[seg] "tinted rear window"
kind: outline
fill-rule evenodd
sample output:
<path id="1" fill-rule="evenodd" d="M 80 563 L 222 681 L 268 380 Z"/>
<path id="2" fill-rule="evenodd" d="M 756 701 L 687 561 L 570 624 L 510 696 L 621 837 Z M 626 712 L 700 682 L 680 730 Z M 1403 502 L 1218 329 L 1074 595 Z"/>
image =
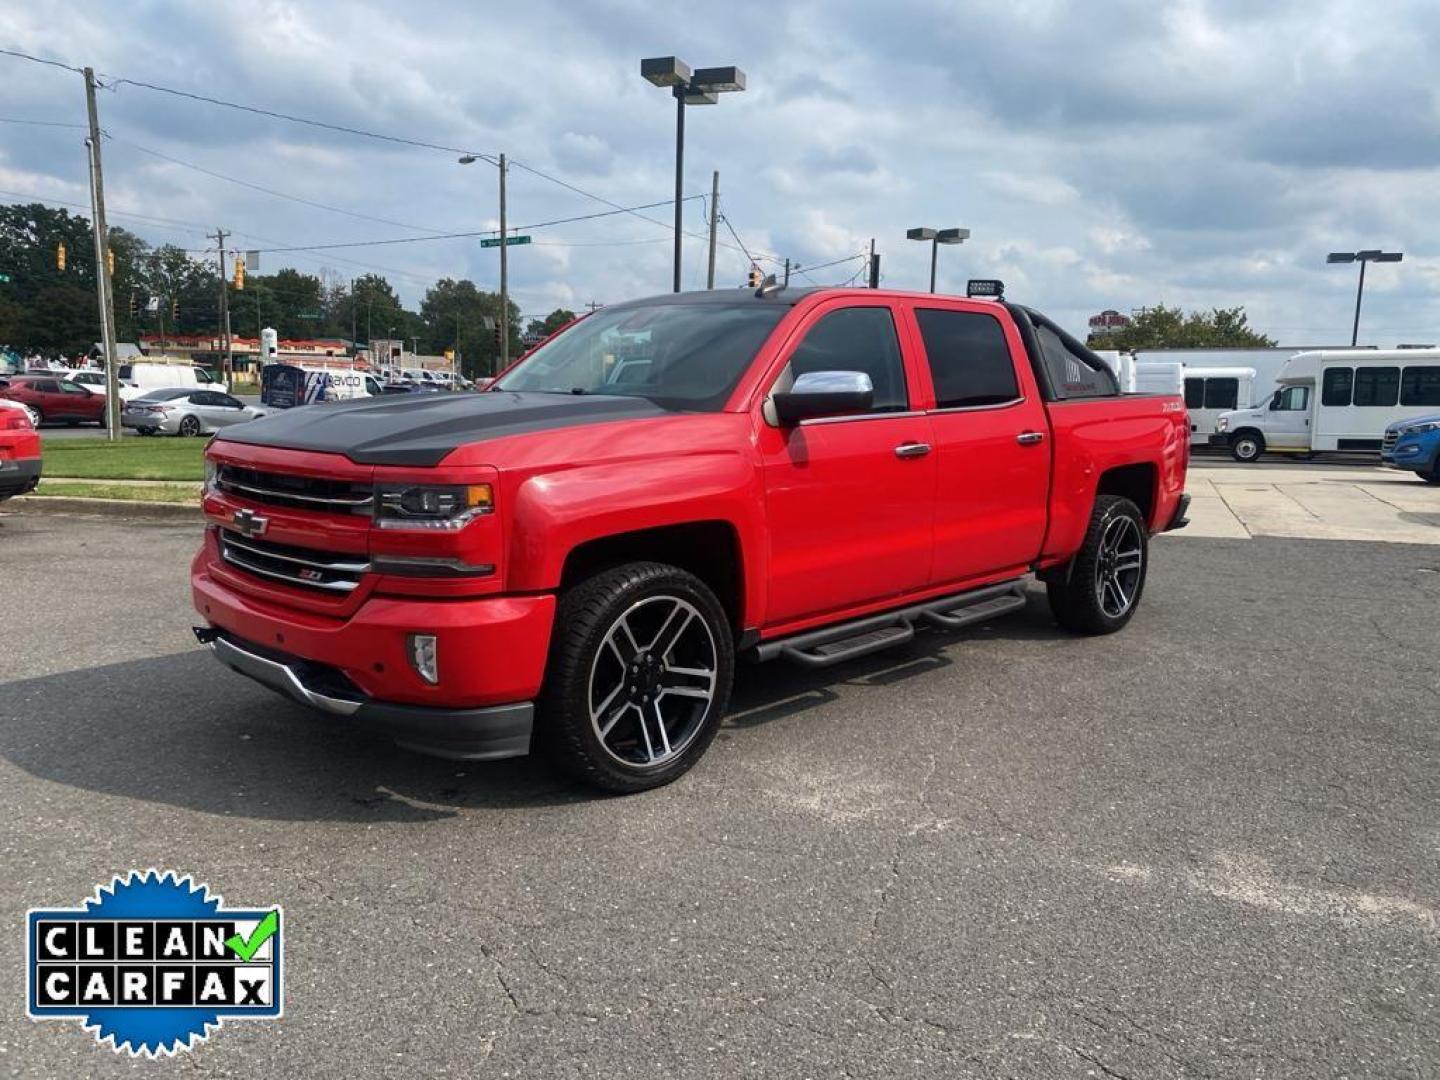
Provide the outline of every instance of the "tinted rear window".
<path id="1" fill-rule="evenodd" d="M 920 308 L 916 313 L 934 385 L 937 408 L 955 408 L 993 405 L 1015 400 L 1020 397 L 1013 363 L 1001 324 L 995 317 L 983 313 Z"/>

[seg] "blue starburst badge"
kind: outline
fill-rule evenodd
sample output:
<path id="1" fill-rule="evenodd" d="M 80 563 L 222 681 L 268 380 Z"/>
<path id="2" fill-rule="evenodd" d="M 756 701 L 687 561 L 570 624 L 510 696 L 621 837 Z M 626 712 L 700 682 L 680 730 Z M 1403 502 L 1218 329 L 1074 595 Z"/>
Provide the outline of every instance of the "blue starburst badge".
<path id="1" fill-rule="evenodd" d="M 227 1018 L 276 1019 L 282 1014 L 282 912 L 278 906 L 255 910 L 228 909 L 202 885 L 167 870 L 163 875 L 153 869 L 116 878 L 77 909 L 30 909 L 27 918 L 27 1014 L 34 1019 L 78 1018 L 100 1043 L 135 1056 L 171 1055 L 207 1038 Z"/>

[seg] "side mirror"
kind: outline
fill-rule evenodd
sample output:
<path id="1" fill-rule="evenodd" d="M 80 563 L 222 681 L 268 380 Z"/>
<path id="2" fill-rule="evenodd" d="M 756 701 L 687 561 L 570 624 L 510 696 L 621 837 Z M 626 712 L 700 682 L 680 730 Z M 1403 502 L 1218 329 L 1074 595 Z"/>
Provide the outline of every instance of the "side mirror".
<path id="1" fill-rule="evenodd" d="M 782 426 L 792 426 L 806 419 L 869 411 L 874 401 L 873 383 L 867 373 L 853 371 L 822 371 L 802 374 L 795 382 L 791 391 L 771 394 L 777 419 Z"/>

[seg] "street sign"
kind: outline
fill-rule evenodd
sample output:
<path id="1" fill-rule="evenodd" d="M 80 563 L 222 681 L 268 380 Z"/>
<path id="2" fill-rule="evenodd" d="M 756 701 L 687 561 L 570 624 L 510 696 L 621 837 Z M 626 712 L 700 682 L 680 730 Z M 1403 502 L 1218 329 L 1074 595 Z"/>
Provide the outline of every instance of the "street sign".
<path id="1" fill-rule="evenodd" d="M 506 237 L 506 246 L 527 245 L 531 243 L 531 236 L 527 235 L 519 235 Z M 495 238 L 482 238 L 479 245 L 483 248 L 493 248 L 502 246 L 499 237 Z"/>
<path id="2" fill-rule="evenodd" d="M 321 311 L 313 311 L 311 312 L 301 312 L 296 315 L 298 319 L 304 320 L 319 321 L 322 317 Z"/>

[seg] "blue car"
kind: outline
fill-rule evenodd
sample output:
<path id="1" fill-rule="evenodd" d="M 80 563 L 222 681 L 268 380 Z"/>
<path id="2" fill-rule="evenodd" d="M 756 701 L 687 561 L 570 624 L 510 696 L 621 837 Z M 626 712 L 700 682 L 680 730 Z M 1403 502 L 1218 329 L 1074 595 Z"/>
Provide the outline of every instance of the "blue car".
<path id="1" fill-rule="evenodd" d="M 1389 467 L 1411 471 L 1428 483 L 1440 485 L 1440 414 L 1394 422 L 1385 429 L 1382 444 L 1382 461 Z"/>

